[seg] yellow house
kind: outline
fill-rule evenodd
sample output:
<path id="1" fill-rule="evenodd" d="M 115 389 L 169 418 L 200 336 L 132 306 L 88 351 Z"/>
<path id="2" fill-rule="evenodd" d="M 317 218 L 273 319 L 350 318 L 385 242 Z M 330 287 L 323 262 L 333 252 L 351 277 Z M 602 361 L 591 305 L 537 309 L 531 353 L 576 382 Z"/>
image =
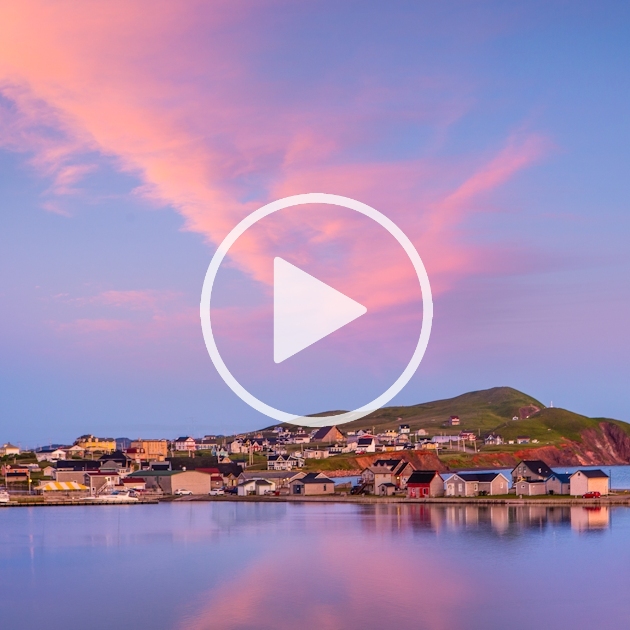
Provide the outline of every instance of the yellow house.
<path id="1" fill-rule="evenodd" d="M 609 477 L 601 470 L 579 470 L 570 476 L 570 494 L 573 496 L 580 496 L 590 492 L 598 492 L 603 496 L 609 494 L 610 482 Z"/>
<path id="2" fill-rule="evenodd" d="M 133 450 L 133 454 L 136 459 L 144 461 L 164 461 L 168 454 L 168 444 L 166 439 L 139 439 L 131 442 L 130 450 Z M 129 453 L 130 457 L 132 453 Z"/>
<path id="3" fill-rule="evenodd" d="M 100 438 L 90 434 L 87 434 L 79 437 L 75 442 L 76 445 L 82 448 L 87 452 L 98 452 L 109 453 L 116 450 L 116 444 L 114 438 Z"/>

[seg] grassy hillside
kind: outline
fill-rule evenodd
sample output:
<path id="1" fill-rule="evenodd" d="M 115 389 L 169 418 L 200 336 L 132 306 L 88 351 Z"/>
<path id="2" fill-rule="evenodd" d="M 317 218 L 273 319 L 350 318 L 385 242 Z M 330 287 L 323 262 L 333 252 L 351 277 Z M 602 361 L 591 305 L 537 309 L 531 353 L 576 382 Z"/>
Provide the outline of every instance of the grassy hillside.
<path id="1" fill-rule="evenodd" d="M 468 452 L 440 451 L 439 458 L 443 464 L 453 469 L 509 466 L 525 457 L 541 458 L 568 465 L 630 463 L 630 423 L 604 418 L 590 418 L 561 408 L 547 408 L 537 400 L 513 388 L 499 387 L 491 389 L 471 392 L 452 398 L 403 407 L 386 407 L 362 419 L 341 426 L 343 432 L 361 429 L 381 432 L 389 428 L 396 429 L 400 423 L 408 424 L 413 432 L 423 427 L 430 436 L 437 434 L 456 434 L 463 430 L 473 431 L 483 438 L 492 432 L 500 436 L 507 442 L 500 446 L 484 446 L 482 440 L 477 443 L 477 453 L 469 445 Z M 325 465 L 312 463 L 312 466 L 323 466 L 328 470 L 352 468 L 355 464 L 350 455 L 329 458 Z M 515 440 L 520 436 L 530 437 L 530 444 L 507 444 L 511 440 Z M 453 415 L 460 416 L 460 426 L 449 426 L 449 418 Z"/>
<path id="2" fill-rule="evenodd" d="M 499 387 L 490 389 L 471 392 L 452 398 L 410 406 L 386 407 L 362 419 L 343 425 L 343 431 L 374 428 L 377 432 L 396 427 L 402 422 L 409 424 L 412 430 L 424 428 L 431 433 L 457 433 L 461 430 L 481 431 L 482 435 L 491 432 L 497 427 L 504 424 L 514 416 L 519 416 L 519 409 L 530 406 L 543 409 L 544 405 L 535 399 L 519 391 L 509 387 Z M 451 415 L 459 416 L 461 423 L 459 427 L 448 427 L 446 423 Z"/>

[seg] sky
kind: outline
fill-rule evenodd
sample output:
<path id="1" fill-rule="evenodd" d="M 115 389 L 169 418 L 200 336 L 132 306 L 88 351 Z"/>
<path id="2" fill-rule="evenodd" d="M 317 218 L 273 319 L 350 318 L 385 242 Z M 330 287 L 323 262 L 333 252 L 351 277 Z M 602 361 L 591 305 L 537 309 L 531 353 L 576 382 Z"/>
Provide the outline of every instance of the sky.
<path id="1" fill-rule="evenodd" d="M 544 402 L 591 416 L 630 420 L 629 282 L 630 6 L 612 2 L 449 3 L 311 2 L 25 2 L 0 5 L 0 440 L 32 445 L 71 441 L 80 434 L 139 437 L 228 434 L 274 423 L 242 402 L 219 377 L 206 351 L 199 321 L 199 298 L 205 273 L 218 244 L 239 221 L 264 204 L 294 194 L 325 191 L 368 203 L 395 222 L 413 242 L 429 274 L 435 307 L 431 342 L 416 374 L 393 403 L 411 404 L 501 385 L 513 386 Z M 217 343 L 228 367 L 244 387 L 269 404 L 294 414 L 363 406 L 392 384 L 411 356 L 422 319 L 422 296 L 408 259 L 389 235 L 368 219 L 341 208 L 313 206 L 283 211 L 259 223 L 239 239 L 219 271 L 213 299 Z M 280 365 L 272 361 L 273 258 L 278 255 L 368 307 L 368 314 Z"/>

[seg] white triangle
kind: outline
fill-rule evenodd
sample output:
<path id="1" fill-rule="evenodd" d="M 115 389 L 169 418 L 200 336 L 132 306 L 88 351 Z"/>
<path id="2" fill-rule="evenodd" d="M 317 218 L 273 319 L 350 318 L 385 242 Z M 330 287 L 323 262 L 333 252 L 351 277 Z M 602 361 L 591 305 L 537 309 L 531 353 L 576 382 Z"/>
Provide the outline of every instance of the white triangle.
<path id="1" fill-rule="evenodd" d="M 295 266 L 276 256 L 274 260 L 274 362 L 280 363 L 366 313 L 367 308 Z"/>

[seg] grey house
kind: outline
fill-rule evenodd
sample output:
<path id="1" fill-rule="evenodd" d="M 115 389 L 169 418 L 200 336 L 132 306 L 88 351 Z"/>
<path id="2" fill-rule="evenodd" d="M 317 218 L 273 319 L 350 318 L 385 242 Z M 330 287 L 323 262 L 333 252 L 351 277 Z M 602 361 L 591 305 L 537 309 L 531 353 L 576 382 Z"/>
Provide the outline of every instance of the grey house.
<path id="1" fill-rule="evenodd" d="M 551 476 L 547 478 L 546 483 L 547 494 L 555 494 L 566 495 L 570 494 L 570 473 L 558 473 L 554 472 Z"/>
<path id="2" fill-rule="evenodd" d="M 550 477 L 553 473 L 549 466 L 542 460 L 523 460 L 512 470 L 512 479 L 514 483 L 522 480 L 527 481 L 543 481 Z"/>

